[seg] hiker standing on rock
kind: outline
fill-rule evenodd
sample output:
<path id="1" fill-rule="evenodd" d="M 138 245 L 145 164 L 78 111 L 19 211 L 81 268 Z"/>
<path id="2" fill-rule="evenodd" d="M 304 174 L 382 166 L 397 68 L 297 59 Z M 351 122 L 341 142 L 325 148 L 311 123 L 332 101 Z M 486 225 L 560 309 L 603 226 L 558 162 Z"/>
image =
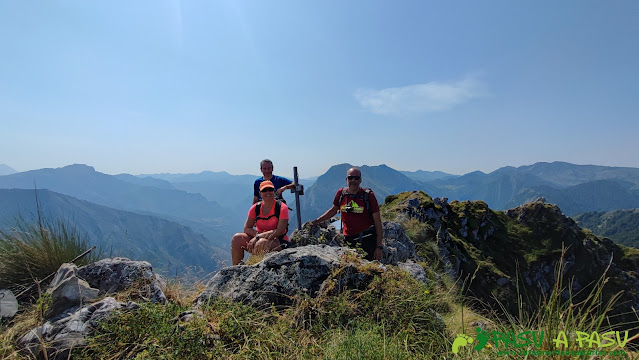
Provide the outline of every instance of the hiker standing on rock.
<path id="1" fill-rule="evenodd" d="M 263 175 L 263 176 L 255 180 L 254 185 L 254 190 L 253 205 L 257 202 L 262 199 L 259 189 L 262 182 L 267 180 L 272 182 L 272 183 L 275 188 L 275 193 L 276 199 L 283 200 L 282 194 L 285 190 L 289 189 L 293 189 L 295 186 L 292 181 L 286 178 L 278 176 L 273 174 L 273 165 L 272 161 L 268 159 L 263 159 L 260 164 L 260 169 Z"/>
<path id="2" fill-rule="evenodd" d="M 322 215 L 316 219 L 312 221 L 313 225 L 329 219 L 339 211 L 341 212 L 342 226 L 344 236 L 347 244 L 352 247 L 359 245 L 366 253 L 365 259 L 370 260 L 381 260 L 383 247 L 382 236 L 382 225 L 379 206 L 375 196 L 371 189 L 360 188 L 361 180 L 361 171 L 356 167 L 348 169 L 346 179 L 348 187 L 340 189 L 336 192 L 333 202 L 333 206 Z"/>
<path id="3" fill-rule="evenodd" d="M 231 242 L 232 258 L 233 265 L 236 265 L 242 261 L 244 257 L 244 251 L 254 254 L 264 253 L 272 251 L 278 251 L 287 248 L 290 243 L 287 236 L 289 213 L 287 205 L 279 200 L 275 200 L 275 187 L 272 182 L 267 180 L 260 183 L 259 187 L 259 191 L 261 195 L 262 201 L 253 204 L 249 210 L 243 233 L 236 233 L 233 237 Z"/>

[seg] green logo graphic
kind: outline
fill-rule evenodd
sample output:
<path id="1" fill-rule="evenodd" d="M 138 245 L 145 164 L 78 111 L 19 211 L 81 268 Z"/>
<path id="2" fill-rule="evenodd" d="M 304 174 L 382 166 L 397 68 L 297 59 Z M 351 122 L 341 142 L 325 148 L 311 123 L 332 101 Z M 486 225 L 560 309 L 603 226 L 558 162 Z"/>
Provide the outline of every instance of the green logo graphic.
<path id="1" fill-rule="evenodd" d="M 340 211 L 344 213 L 355 213 L 360 214 L 364 212 L 364 208 L 356 203 L 354 200 L 351 200 L 349 204 L 348 200 L 342 207 L 341 205 Z"/>
<path id="2" fill-rule="evenodd" d="M 452 351 L 455 355 L 459 352 L 459 348 L 467 346 L 469 344 L 473 343 L 475 339 L 465 334 L 458 334 L 452 345 Z M 474 350 L 479 351 L 486 347 L 490 338 L 487 332 L 484 331 L 481 327 L 477 327 L 476 330 L 477 334 L 476 338 L 478 343 L 473 347 Z"/>
<path id="3" fill-rule="evenodd" d="M 459 351 L 459 347 L 464 347 L 474 341 L 474 339 L 464 334 L 457 334 L 457 336 L 452 345 L 452 352 L 456 355 Z"/>
<path id="4" fill-rule="evenodd" d="M 483 349 L 487 344 L 490 337 L 487 332 L 484 331 L 480 326 L 476 328 L 478 344 L 474 347 L 474 350 L 478 351 Z"/>
<path id="5" fill-rule="evenodd" d="M 569 336 L 563 331 L 559 332 L 556 338 L 550 340 L 555 344 L 555 349 L 541 349 L 544 338 L 544 331 L 523 331 L 518 333 L 510 331 L 504 333 L 496 331 L 489 332 L 477 326 L 475 339 L 465 334 L 457 334 L 452 345 L 452 352 L 457 355 L 461 349 L 472 343 L 474 351 L 480 351 L 486 348 L 494 348 L 497 355 L 520 355 L 524 356 L 553 355 L 588 355 L 606 355 L 615 356 L 624 354 L 623 348 L 628 342 L 628 332 L 610 331 L 600 334 L 596 331 L 588 332 L 576 331 Z M 622 350 L 608 351 L 604 348 L 618 345 Z"/>

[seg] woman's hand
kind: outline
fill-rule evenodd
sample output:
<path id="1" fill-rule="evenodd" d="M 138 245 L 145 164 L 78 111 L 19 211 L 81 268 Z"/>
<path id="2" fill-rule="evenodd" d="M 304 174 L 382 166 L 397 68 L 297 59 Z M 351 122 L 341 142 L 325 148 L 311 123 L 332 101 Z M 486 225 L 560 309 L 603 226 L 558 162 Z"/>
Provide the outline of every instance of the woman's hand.
<path id="1" fill-rule="evenodd" d="M 253 253 L 254 247 L 258 240 L 257 236 L 255 237 L 254 237 L 249 241 L 247 246 L 247 250 L 249 253 Z"/>

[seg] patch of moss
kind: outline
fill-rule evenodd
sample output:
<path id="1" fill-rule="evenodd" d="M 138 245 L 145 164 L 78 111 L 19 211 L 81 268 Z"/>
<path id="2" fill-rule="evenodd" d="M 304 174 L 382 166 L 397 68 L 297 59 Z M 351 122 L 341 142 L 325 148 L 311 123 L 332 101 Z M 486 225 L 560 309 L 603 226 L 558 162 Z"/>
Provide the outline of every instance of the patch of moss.
<path id="1" fill-rule="evenodd" d="M 384 203 L 381 207 L 380 212 L 384 219 L 393 220 L 396 215 L 403 209 L 407 208 L 407 204 L 401 204 L 410 198 L 415 198 L 419 200 L 420 208 L 426 209 L 430 207 L 434 207 L 434 203 L 431 197 L 423 191 L 415 191 L 411 192 L 404 192 L 394 195 L 387 196 Z"/>

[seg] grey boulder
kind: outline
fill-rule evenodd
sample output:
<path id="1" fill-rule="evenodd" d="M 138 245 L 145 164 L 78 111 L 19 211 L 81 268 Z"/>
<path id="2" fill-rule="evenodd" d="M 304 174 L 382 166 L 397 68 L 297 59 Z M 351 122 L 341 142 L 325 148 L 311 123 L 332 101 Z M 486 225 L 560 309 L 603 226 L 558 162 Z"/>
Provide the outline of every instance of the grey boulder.
<path id="1" fill-rule="evenodd" d="M 116 257 L 101 260 L 92 264 L 82 267 L 78 269 L 78 275 L 89 283 L 91 287 L 98 288 L 100 295 L 111 294 L 125 290 L 134 285 L 138 286 L 142 295 L 148 298 L 153 302 L 165 304 L 167 300 L 161 288 L 164 282 L 160 276 L 154 273 L 151 264 L 145 261 L 133 261 L 126 258 Z"/>
<path id="2" fill-rule="evenodd" d="M 9 319 L 13 317 L 17 312 L 18 308 L 18 304 L 17 300 L 14 295 L 10 290 L 6 289 L 0 289 L 0 319 Z"/>
<path id="3" fill-rule="evenodd" d="M 133 303 L 126 304 L 117 302 L 113 297 L 107 297 L 100 301 L 95 303 L 75 310 L 70 312 L 61 314 L 47 321 L 42 325 L 33 329 L 18 340 L 18 348 L 25 354 L 37 359 L 42 349 L 42 343 L 45 344 L 46 351 L 49 359 L 64 359 L 68 358 L 71 349 L 86 345 L 86 337 L 91 334 L 100 320 L 104 319 L 116 310 L 129 308 L 130 309 L 136 308 L 137 304 Z"/>
<path id="4" fill-rule="evenodd" d="M 363 273 L 358 270 L 357 264 L 349 263 L 343 255 L 350 254 L 354 260 L 356 256 L 353 250 L 345 248 L 322 245 L 309 245 L 267 254 L 263 260 L 257 264 L 249 266 L 235 266 L 222 269 L 213 277 L 202 294 L 195 301 L 200 306 L 212 297 L 220 297 L 225 298 L 259 307 L 273 305 L 291 305 L 297 295 L 304 294 L 314 297 L 319 293 L 325 281 L 336 268 L 341 267 L 345 268 L 339 277 L 337 287 L 338 289 L 363 287 L 373 277 L 368 273 Z M 379 268 L 382 272 L 385 268 L 380 263 Z M 369 263 L 362 259 L 360 263 Z"/>
<path id="5" fill-rule="evenodd" d="M 79 278 L 77 272 L 77 267 L 69 263 L 64 263 L 58 270 L 50 284 L 47 292 L 51 297 L 52 302 L 46 311 L 45 318 L 50 318 L 69 308 L 90 302 L 91 301 L 97 299 L 99 293 L 98 289 L 91 288 L 87 282 Z"/>
<path id="6" fill-rule="evenodd" d="M 381 263 L 386 264 L 398 265 L 401 262 L 409 260 L 420 260 L 416 252 L 414 242 L 406 235 L 402 226 L 396 222 L 385 221 L 383 224 L 383 237 L 385 245 L 382 255 Z"/>

